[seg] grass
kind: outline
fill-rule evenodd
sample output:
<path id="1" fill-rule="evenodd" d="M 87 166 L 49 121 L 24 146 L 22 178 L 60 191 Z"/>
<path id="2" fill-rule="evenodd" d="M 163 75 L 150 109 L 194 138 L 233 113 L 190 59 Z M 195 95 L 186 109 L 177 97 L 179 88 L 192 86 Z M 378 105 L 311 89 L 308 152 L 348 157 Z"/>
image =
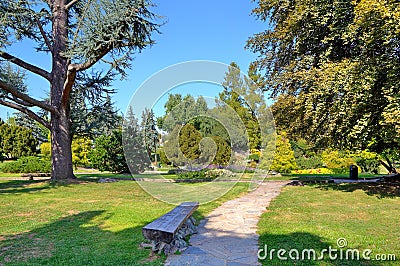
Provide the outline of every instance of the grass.
<path id="1" fill-rule="evenodd" d="M 400 260 L 400 247 L 398 243 L 400 236 L 399 224 L 400 210 L 400 192 L 399 188 L 375 184 L 354 184 L 330 185 L 296 187 L 290 186 L 284 188 L 282 192 L 271 204 L 267 212 L 263 214 L 259 223 L 260 247 L 267 245 L 268 249 L 284 249 L 288 251 L 295 249 L 302 251 L 304 249 L 316 249 L 318 258 L 320 251 L 329 247 L 338 248 L 336 241 L 340 238 L 345 238 L 348 244 L 346 248 L 359 250 L 372 249 L 372 258 L 377 254 L 395 254 L 397 259 Z M 275 253 L 273 262 L 268 257 L 262 261 L 263 265 L 386 265 L 399 265 L 395 262 L 361 261 L 330 260 L 328 255 L 323 261 L 301 260 L 279 261 Z"/>
<path id="2" fill-rule="evenodd" d="M 138 246 L 144 239 L 140 229 L 145 225 L 173 208 L 173 206 L 156 200 L 141 189 L 135 181 L 121 181 L 113 183 L 98 183 L 90 180 L 82 181 L 76 184 L 61 185 L 42 181 L 14 181 L 0 180 L 0 265 L 162 265 L 165 257 L 161 256 L 149 257 L 150 251 L 142 249 Z M 226 200 L 236 197 L 246 191 L 247 185 L 238 183 L 233 189 L 217 201 L 201 206 L 195 214 L 198 219 L 202 217 Z"/>
<path id="3" fill-rule="evenodd" d="M 294 180 L 315 180 L 322 179 L 322 180 L 330 178 L 344 179 L 348 179 L 349 178 L 349 174 L 284 174 L 281 176 L 271 176 L 266 179 L 269 180 L 275 180 L 273 181 L 283 180 L 287 181 Z M 360 179 L 371 179 L 382 176 L 382 174 L 381 174 L 380 174 L 359 173 L 359 175 L 358 175 Z"/>

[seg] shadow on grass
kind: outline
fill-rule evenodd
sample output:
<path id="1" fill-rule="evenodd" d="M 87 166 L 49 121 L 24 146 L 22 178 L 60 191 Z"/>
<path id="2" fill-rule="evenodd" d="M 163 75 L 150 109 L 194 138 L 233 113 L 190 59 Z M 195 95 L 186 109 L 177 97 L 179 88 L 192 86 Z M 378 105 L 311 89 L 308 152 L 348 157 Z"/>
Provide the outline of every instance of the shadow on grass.
<path id="1" fill-rule="evenodd" d="M 346 192 L 353 192 L 357 190 L 363 190 L 367 195 L 374 196 L 378 198 L 391 198 L 400 197 L 400 183 L 344 183 L 340 184 L 320 184 L 315 187 L 325 190 L 334 190 Z"/>
<path id="2" fill-rule="evenodd" d="M 342 249 L 342 259 L 340 259 L 340 250 L 336 243 L 327 243 L 322 238 L 317 235 L 303 232 L 298 232 L 284 235 L 268 234 L 261 234 L 259 239 L 260 247 L 259 255 L 262 257 L 261 261 L 263 265 L 309 265 L 307 266 L 317 265 L 385 265 L 385 263 L 363 259 L 362 250 L 359 251 L 358 261 L 357 258 L 357 254 L 350 252 L 346 256 L 346 250 L 351 250 L 357 248 L 349 246 Z M 287 252 L 280 256 L 288 259 L 284 260 L 279 259 L 277 253 L 279 249 L 283 249 Z M 332 249 L 336 249 L 338 251 L 331 251 L 331 258 L 329 254 L 329 246 Z M 321 255 L 321 254 L 324 249 L 328 250 Z"/>
<path id="3" fill-rule="evenodd" d="M 84 182 L 95 182 L 98 180 L 77 180 L 72 183 L 71 182 L 67 183 L 63 182 L 54 182 L 48 179 L 46 180 L 12 180 L 8 181 L 0 182 L 0 194 L 10 194 L 27 193 L 44 190 L 57 188 L 58 187 L 64 187 L 69 186 L 73 184 L 78 184 Z"/>
<path id="4" fill-rule="evenodd" d="M 55 185 L 48 182 L 48 180 L 38 180 L 34 181 L 18 180 L 11 180 L 4 182 L 0 182 L 0 194 L 22 193 L 26 193 L 48 189 L 55 187 Z M 35 185 L 42 185 L 40 186 L 33 186 Z"/>
<path id="5" fill-rule="evenodd" d="M 139 248 L 139 244 L 143 241 L 141 230 L 142 226 L 135 227 L 116 232 L 113 232 L 102 229 L 102 224 L 108 217 L 104 217 L 105 211 L 100 210 L 84 212 L 66 217 L 37 229 L 19 234 L 10 236 L 0 236 L 0 265 L 142 265 L 146 264 L 151 265 L 161 265 L 162 261 L 157 257 L 149 258 L 149 250 L 143 250 Z"/>
<path id="6" fill-rule="evenodd" d="M 0 182 L 0 194 L 10 194 L 27 193 L 44 190 L 57 188 L 58 187 L 64 187 L 72 185 L 89 183 L 94 182 L 92 183 L 98 182 L 98 179 L 83 178 L 79 178 L 73 181 L 65 182 L 56 182 L 49 179 L 43 180 L 16 180 L 4 181 Z"/>

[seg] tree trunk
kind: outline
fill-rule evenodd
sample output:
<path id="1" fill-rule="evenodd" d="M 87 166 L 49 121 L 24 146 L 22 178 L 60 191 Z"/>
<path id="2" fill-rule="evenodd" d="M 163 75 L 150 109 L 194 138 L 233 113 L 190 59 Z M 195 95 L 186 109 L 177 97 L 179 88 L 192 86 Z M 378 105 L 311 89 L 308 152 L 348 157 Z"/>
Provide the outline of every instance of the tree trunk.
<path id="1" fill-rule="evenodd" d="M 71 142 L 71 131 L 69 92 L 63 96 L 65 83 L 67 74 L 68 63 L 68 59 L 61 54 L 66 51 L 67 46 L 68 34 L 67 30 L 68 24 L 68 16 L 64 0 L 52 0 L 53 11 L 52 28 L 53 42 L 52 59 L 51 86 L 50 91 L 51 105 L 57 109 L 59 113 L 51 113 L 51 120 L 52 164 L 52 180 L 63 180 L 76 178 L 73 173 Z"/>
<path id="2" fill-rule="evenodd" d="M 59 115 L 53 116 L 52 114 L 51 123 L 51 134 L 52 156 L 52 179 L 57 180 L 74 179 L 76 178 L 73 173 L 72 156 L 71 144 L 70 123 L 68 115 L 64 114 L 57 116 Z"/>
<path id="3" fill-rule="evenodd" d="M 390 175 L 391 174 L 395 174 L 397 173 L 396 168 L 395 168 L 387 157 L 385 157 L 386 162 L 382 160 L 380 160 L 380 163 L 386 168 Z"/>

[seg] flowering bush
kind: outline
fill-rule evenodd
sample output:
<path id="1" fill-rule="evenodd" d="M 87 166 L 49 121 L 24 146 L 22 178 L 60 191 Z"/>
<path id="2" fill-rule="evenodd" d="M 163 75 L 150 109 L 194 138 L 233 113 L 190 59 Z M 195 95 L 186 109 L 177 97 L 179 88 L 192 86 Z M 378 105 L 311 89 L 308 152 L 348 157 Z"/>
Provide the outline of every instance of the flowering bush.
<path id="1" fill-rule="evenodd" d="M 205 176 L 206 178 L 215 179 L 220 177 L 229 178 L 234 177 L 235 175 L 234 173 L 226 169 L 213 169 L 205 172 Z"/>
<path id="2" fill-rule="evenodd" d="M 315 169 L 298 170 L 294 170 L 290 173 L 295 174 L 334 174 L 334 171 L 330 169 L 326 168 L 317 168 Z"/>

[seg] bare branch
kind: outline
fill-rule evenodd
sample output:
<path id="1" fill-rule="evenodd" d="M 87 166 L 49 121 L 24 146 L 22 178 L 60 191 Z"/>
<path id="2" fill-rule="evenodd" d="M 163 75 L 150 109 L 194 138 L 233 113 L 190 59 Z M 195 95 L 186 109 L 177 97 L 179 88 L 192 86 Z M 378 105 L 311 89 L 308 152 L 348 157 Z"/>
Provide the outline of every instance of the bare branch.
<path id="1" fill-rule="evenodd" d="M 65 9 L 69 9 L 71 7 L 77 2 L 80 0 L 74 0 L 70 1 L 66 6 L 65 4 Z"/>
<path id="2" fill-rule="evenodd" d="M 0 99 L 0 104 L 17 110 L 23 113 L 24 113 L 47 128 L 50 129 L 50 123 L 36 114 L 32 111 L 23 106 L 11 102 L 5 101 L 2 99 Z"/>
<path id="3" fill-rule="evenodd" d="M 41 34 L 42 35 L 47 46 L 51 53 L 53 53 L 53 50 L 50 42 L 39 20 L 39 19 L 36 18 L 36 21 Z"/>
<path id="4" fill-rule="evenodd" d="M 20 92 L 15 88 L 4 82 L 0 80 L 0 88 L 5 90 L 12 94 L 14 96 L 33 105 L 41 108 L 55 114 L 58 114 L 58 110 L 52 106 L 42 101 L 37 100 L 31 97 L 26 94 Z"/>
<path id="5" fill-rule="evenodd" d="M 0 51 L 0 57 L 1 57 L 12 63 L 13 63 L 29 71 L 39 75 L 40 76 L 41 76 L 49 81 L 51 81 L 51 76 L 49 72 L 38 67 L 28 63 L 3 51 Z"/>

